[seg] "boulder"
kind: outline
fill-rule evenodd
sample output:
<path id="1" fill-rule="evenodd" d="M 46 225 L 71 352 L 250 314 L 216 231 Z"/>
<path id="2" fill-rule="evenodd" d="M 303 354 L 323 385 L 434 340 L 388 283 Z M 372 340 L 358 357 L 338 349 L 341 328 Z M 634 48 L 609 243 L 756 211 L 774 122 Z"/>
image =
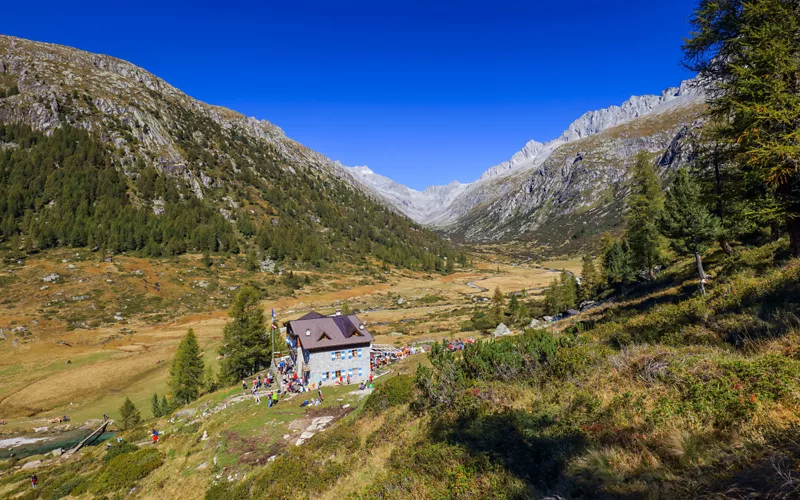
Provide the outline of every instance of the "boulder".
<path id="1" fill-rule="evenodd" d="M 496 329 L 494 332 L 493 336 L 496 337 L 503 336 L 507 336 L 512 334 L 512 332 L 505 324 L 501 323 Z"/>

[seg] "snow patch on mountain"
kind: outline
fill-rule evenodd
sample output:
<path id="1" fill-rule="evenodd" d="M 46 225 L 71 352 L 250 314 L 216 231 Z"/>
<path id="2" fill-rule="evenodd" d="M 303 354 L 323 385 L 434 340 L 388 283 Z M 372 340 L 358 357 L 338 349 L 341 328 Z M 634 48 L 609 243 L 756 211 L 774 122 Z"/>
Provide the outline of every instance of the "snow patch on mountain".
<path id="1" fill-rule="evenodd" d="M 446 210 L 455 198 L 466 190 L 469 185 L 454 181 L 444 186 L 431 186 L 422 191 L 415 190 L 374 172 L 368 166 L 357 166 L 353 167 L 345 167 L 354 179 L 377 194 L 394 207 L 415 221 L 425 224 L 436 218 L 439 214 Z"/>

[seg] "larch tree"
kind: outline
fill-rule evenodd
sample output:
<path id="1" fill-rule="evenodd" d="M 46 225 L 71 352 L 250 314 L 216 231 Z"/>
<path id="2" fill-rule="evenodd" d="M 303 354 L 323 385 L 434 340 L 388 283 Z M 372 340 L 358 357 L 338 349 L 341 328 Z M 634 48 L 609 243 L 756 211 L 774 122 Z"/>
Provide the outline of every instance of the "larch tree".
<path id="1" fill-rule="evenodd" d="M 792 256 L 800 256 L 800 126 L 800 9 L 796 0 L 700 0 L 692 19 L 693 32 L 684 45 L 684 65 L 698 73 L 711 93 L 709 111 L 715 123 L 713 138 L 727 161 L 731 164 L 738 182 L 737 193 L 741 198 L 758 201 L 739 215 L 764 222 L 779 222 L 789 233 Z"/>
<path id="2" fill-rule="evenodd" d="M 269 367 L 271 359 L 271 348 L 269 336 L 266 331 L 264 313 L 258 293 L 254 288 L 247 286 L 240 290 L 229 312 L 230 319 L 223 330 L 223 343 L 219 350 L 220 354 L 224 356 L 221 363 L 221 376 L 227 383 L 233 383 L 247 377 L 261 369 Z"/>
<path id="3" fill-rule="evenodd" d="M 197 399 L 203 384 L 204 364 L 200 348 L 193 330 L 189 329 L 179 345 L 171 366 L 169 384 L 176 401 L 186 404 Z"/>
<path id="4" fill-rule="evenodd" d="M 719 223 L 702 201 L 700 189 L 697 183 L 692 181 L 685 169 L 680 169 L 666 196 L 665 209 L 660 221 L 660 225 L 664 234 L 669 238 L 672 244 L 678 252 L 695 256 L 701 291 L 705 295 L 704 283 L 707 277 L 704 271 L 702 261 L 702 252 L 706 250 L 709 243 L 717 238 L 719 231 Z"/>
<path id="5" fill-rule="evenodd" d="M 578 291 L 578 300 L 581 302 L 587 301 L 593 299 L 597 293 L 598 285 L 598 278 L 596 269 L 593 258 L 588 254 L 584 254 L 582 261 L 581 282 Z"/>
<path id="6" fill-rule="evenodd" d="M 496 287 L 492 300 L 492 307 L 493 319 L 496 326 L 503 322 L 504 317 L 505 305 L 505 298 L 499 287 Z"/>
<path id="7" fill-rule="evenodd" d="M 635 275 L 631 262 L 630 252 L 627 243 L 623 240 L 614 240 L 608 248 L 604 256 L 603 263 L 605 277 L 609 286 L 616 288 L 620 287 L 624 290 L 625 286 L 634 281 Z"/>
<path id="8" fill-rule="evenodd" d="M 633 263 L 637 267 L 646 269 L 650 277 L 654 277 L 654 267 L 661 261 L 663 252 L 663 238 L 658 228 L 658 222 L 663 206 L 664 197 L 656 168 L 647 152 L 642 152 L 637 155 L 632 174 L 632 192 L 628 199 L 627 238 L 630 246 Z"/>
<path id="9" fill-rule="evenodd" d="M 125 431 L 131 429 L 137 426 L 141 421 L 141 416 L 139 411 L 127 396 L 123 404 L 119 409 L 122 421 L 122 427 Z"/>
<path id="10" fill-rule="evenodd" d="M 154 393 L 151 399 L 151 408 L 154 419 L 163 416 L 159 400 L 157 393 Z"/>

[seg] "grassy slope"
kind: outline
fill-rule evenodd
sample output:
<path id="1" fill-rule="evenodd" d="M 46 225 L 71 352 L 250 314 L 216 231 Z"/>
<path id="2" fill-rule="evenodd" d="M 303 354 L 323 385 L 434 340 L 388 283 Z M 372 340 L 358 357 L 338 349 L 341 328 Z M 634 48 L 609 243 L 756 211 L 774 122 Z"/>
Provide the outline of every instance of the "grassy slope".
<path id="1" fill-rule="evenodd" d="M 715 252 L 708 256 L 708 268 L 714 278 L 708 298 L 697 297 L 691 261 L 674 264 L 655 284 L 639 287 L 623 299 L 577 319 L 582 323 L 552 333 L 560 347 L 533 370 L 517 372 L 508 380 L 470 375 L 443 391 L 454 399 L 450 405 L 419 412 L 411 411 L 411 376 L 381 379 L 384 388 L 336 424 L 299 447 L 279 447 L 285 433 L 296 435 L 290 423 L 310 416 L 302 409 L 286 405 L 271 413 L 243 402 L 194 424 L 185 421 L 154 424 L 168 431 L 161 448 L 165 463 L 139 482 L 135 494 L 143 498 L 164 497 L 195 498 L 207 490 L 209 498 L 275 498 L 287 495 L 315 498 L 519 497 L 555 494 L 573 498 L 691 498 L 703 495 L 737 498 L 750 492 L 788 498 L 799 485 L 793 477 L 800 451 L 794 440 L 800 407 L 800 358 L 798 321 L 800 261 L 786 261 L 783 243 L 745 249 L 732 259 Z M 17 471 L 0 478 L 0 493 L 25 493 L 24 475 Z M 360 404 L 343 393 L 326 392 L 326 411 L 334 412 L 345 403 Z M 67 465 L 45 469 L 39 476 L 62 482 Z M 238 391 L 234 389 L 207 396 L 192 406 L 198 408 Z M 412 374 L 421 357 L 398 367 L 395 374 Z M 93 478 L 99 467 L 86 462 L 79 477 Z M 265 466 L 263 461 L 277 451 L 279 458 Z M 211 440 L 200 441 L 203 430 L 208 430 Z M 501 363 L 494 374 L 508 373 Z M 89 450 L 90 457 L 102 454 L 102 450 Z"/>
<path id="2" fill-rule="evenodd" d="M 328 438 L 313 441 L 301 452 L 287 455 L 232 490 L 211 490 L 215 499 L 235 495 L 265 497 L 294 489 L 303 496 L 326 498 L 355 496 L 364 498 L 511 497 L 557 494 L 575 498 L 690 498 L 705 494 L 736 499 L 751 492 L 789 498 L 799 485 L 793 477 L 800 451 L 793 439 L 800 410 L 800 357 L 798 353 L 797 290 L 800 262 L 783 262 L 781 245 L 746 250 L 734 259 L 711 254 L 708 266 L 717 277 L 709 298 L 693 297 L 695 286 L 690 262 L 678 263 L 653 284 L 594 314 L 582 327 L 554 334 L 561 344 L 556 354 L 533 372 L 508 380 L 471 378 L 453 392 L 453 404 L 417 415 L 404 404 L 340 424 Z M 302 470 L 318 475 L 293 474 L 285 481 L 277 471 Z M 351 466 L 329 469 L 318 465 L 326 460 Z"/>

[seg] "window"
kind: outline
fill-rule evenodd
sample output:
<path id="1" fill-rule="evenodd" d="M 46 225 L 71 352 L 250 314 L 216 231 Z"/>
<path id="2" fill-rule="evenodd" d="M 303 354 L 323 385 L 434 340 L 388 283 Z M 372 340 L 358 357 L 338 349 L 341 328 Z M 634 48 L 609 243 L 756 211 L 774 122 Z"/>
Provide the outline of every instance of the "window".
<path id="1" fill-rule="evenodd" d="M 342 352 L 340 351 L 336 351 L 335 354 L 335 358 L 336 360 L 340 360 L 342 357 Z"/>
<path id="2" fill-rule="evenodd" d="M 351 357 L 357 357 L 358 353 L 357 349 L 353 349 L 351 352 Z"/>

